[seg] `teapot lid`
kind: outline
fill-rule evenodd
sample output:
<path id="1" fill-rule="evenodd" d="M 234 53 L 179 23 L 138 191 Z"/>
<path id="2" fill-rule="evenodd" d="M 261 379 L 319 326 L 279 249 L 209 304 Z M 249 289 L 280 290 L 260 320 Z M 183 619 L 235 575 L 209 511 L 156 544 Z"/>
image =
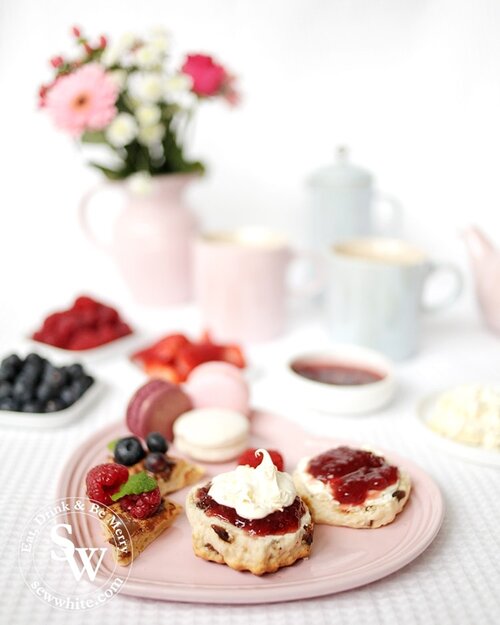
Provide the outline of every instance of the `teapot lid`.
<path id="1" fill-rule="evenodd" d="M 336 152 L 336 160 L 335 164 L 323 167 L 317 170 L 309 177 L 308 182 L 309 186 L 322 187 L 364 187 L 371 186 L 372 182 L 372 176 L 370 172 L 359 167 L 351 164 L 349 160 L 348 148 L 344 146 L 338 146 Z"/>

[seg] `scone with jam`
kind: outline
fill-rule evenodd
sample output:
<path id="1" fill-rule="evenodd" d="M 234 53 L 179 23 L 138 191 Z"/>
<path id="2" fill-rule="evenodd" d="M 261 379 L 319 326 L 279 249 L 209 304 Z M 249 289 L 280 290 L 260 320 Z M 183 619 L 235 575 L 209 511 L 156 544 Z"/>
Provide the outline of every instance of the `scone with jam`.
<path id="1" fill-rule="evenodd" d="M 315 523 L 358 528 L 376 528 L 391 523 L 402 510 L 409 498 L 411 487 L 411 483 L 409 475 L 397 467 L 388 463 L 385 458 L 370 451 L 341 446 L 311 458 L 302 458 L 292 476 L 298 493 L 308 505 Z"/>
<path id="2" fill-rule="evenodd" d="M 309 556 L 313 539 L 313 523 L 308 508 L 297 493 L 290 475 L 277 469 L 266 450 L 260 449 L 254 453 L 262 455 L 262 461 L 256 468 L 246 465 L 237 466 L 235 470 L 218 475 L 203 487 L 194 487 L 188 495 L 186 502 L 186 512 L 192 528 L 192 541 L 195 554 L 206 560 L 224 564 L 238 571 L 247 570 L 256 575 L 275 572 L 280 568 L 291 565 L 298 560 Z"/>

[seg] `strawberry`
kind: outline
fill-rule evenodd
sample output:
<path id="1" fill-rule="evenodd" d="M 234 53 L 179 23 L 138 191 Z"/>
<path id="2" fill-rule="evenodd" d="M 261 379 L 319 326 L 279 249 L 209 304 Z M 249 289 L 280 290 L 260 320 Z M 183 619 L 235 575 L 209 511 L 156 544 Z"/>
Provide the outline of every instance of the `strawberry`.
<path id="1" fill-rule="evenodd" d="M 182 381 L 176 368 L 172 365 L 159 363 L 154 361 L 150 362 L 143 362 L 143 368 L 145 372 L 149 377 L 157 379 L 163 379 L 175 384 L 179 384 Z"/>
<path id="2" fill-rule="evenodd" d="M 153 345 L 150 350 L 159 360 L 165 363 L 171 363 L 182 348 L 190 344 L 189 340 L 183 334 L 172 334 L 162 339 Z"/>
<path id="3" fill-rule="evenodd" d="M 245 368 L 246 364 L 242 351 L 240 347 L 236 345 L 227 345 L 222 348 L 223 352 L 222 360 L 235 366 L 241 368 Z"/>
<path id="4" fill-rule="evenodd" d="M 206 343 L 204 344 L 191 344 L 184 347 L 179 351 L 175 360 L 175 364 L 181 381 L 185 381 L 190 373 L 196 366 L 209 361 L 218 361 L 222 360 L 222 347 L 215 345 Z"/>
<path id="5" fill-rule="evenodd" d="M 238 460 L 238 465 L 248 465 L 255 468 L 261 464 L 262 460 L 262 455 L 255 456 L 256 448 L 251 448 L 244 451 Z M 269 449 L 267 449 L 273 463 L 279 471 L 284 471 L 284 461 L 282 455 L 278 451 Z"/>

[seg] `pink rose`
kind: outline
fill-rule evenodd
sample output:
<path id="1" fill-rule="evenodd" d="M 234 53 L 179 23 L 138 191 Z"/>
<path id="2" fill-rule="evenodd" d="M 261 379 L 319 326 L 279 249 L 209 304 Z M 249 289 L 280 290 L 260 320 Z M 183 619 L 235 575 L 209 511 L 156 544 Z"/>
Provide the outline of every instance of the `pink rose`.
<path id="1" fill-rule="evenodd" d="M 225 69 L 214 61 L 212 57 L 201 54 L 190 54 L 187 58 L 182 67 L 182 72 L 191 77 L 193 83 L 192 87 L 192 91 L 200 96 L 213 96 L 219 94 L 222 89 L 227 75 Z"/>

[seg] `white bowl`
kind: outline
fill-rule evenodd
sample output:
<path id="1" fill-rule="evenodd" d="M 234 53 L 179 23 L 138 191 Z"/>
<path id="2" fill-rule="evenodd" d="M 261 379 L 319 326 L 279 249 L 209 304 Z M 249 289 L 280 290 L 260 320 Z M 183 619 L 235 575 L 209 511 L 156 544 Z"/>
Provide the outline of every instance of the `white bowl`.
<path id="1" fill-rule="evenodd" d="M 445 389 L 433 392 L 421 400 L 418 404 L 416 414 L 418 423 L 421 427 L 428 440 L 436 447 L 442 451 L 466 461 L 496 467 L 500 467 L 500 452 L 492 449 L 486 449 L 482 447 L 469 445 L 462 443 L 446 437 L 434 431 L 428 424 L 428 423 L 437 401 L 442 394 L 451 389 Z M 498 386 L 498 382 L 491 384 Z"/>
<path id="2" fill-rule="evenodd" d="M 381 408 L 391 400 L 395 391 L 395 383 L 394 370 L 391 361 L 378 352 L 354 345 L 338 344 L 326 351 L 300 353 L 295 355 L 288 363 L 286 373 L 290 386 L 290 390 L 298 400 L 319 411 L 334 414 L 358 414 L 372 412 Z M 383 375 L 382 379 L 370 383 L 353 385 L 339 385 L 321 382 L 309 379 L 293 371 L 292 364 L 298 360 L 310 360 L 316 362 L 334 363 L 345 365 L 357 366 L 361 369 L 368 369 Z"/>

